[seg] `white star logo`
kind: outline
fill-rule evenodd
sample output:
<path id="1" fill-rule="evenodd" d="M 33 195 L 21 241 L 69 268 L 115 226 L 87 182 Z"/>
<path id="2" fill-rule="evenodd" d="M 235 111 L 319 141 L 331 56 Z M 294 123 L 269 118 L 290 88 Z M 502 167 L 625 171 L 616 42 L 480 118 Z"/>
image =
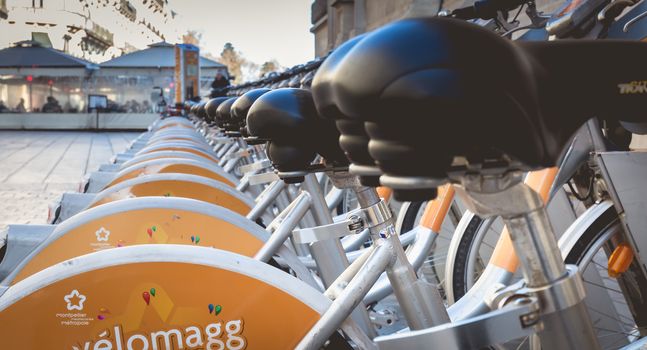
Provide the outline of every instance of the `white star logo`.
<path id="1" fill-rule="evenodd" d="M 96 238 L 97 236 L 97 241 L 108 241 L 110 235 L 110 231 L 107 230 L 103 227 L 102 227 L 97 231 L 95 232 Z"/>
<path id="2" fill-rule="evenodd" d="M 75 289 L 69 294 L 64 297 L 64 300 L 67 304 L 67 309 L 71 311 L 72 310 L 79 310 L 79 311 L 83 310 L 83 304 L 87 297 L 81 294 Z"/>

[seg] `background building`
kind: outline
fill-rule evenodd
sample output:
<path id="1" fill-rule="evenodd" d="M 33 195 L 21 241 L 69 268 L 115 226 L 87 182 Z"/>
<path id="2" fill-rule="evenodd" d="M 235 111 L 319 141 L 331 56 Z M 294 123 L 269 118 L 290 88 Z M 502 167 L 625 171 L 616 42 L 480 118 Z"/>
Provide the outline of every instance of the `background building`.
<path id="1" fill-rule="evenodd" d="M 311 30 L 315 37 L 315 55 L 320 57 L 347 40 L 357 35 L 377 28 L 387 23 L 409 16 L 434 16 L 441 10 L 450 10 L 474 4 L 474 0 L 315 0 L 312 4 L 311 21 L 312 25 Z M 550 13 L 566 1 L 560 0 L 536 0 L 537 9 Z"/>
<path id="2" fill-rule="evenodd" d="M 165 42 L 152 44 L 146 49 L 126 54 L 101 64 L 92 81 L 96 93 L 103 94 L 124 112 L 150 111 L 150 107 L 156 105 L 161 99 L 159 87 L 167 103 L 174 103 L 175 89 L 175 46 Z M 212 83 L 217 74 L 228 76 L 227 66 L 204 57 L 200 57 L 200 96 L 209 96 Z"/>
<path id="3" fill-rule="evenodd" d="M 105 113 L 150 113 L 157 112 L 158 103 L 162 101 L 162 96 L 167 104 L 175 103 L 174 96 L 175 46 L 165 42 L 153 44 L 145 49 L 126 54 L 98 65 L 49 47 L 44 47 L 33 41 L 23 41 L 9 48 L 0 50 L 0 113 L 87 113 L 89 95 L 106 96 L 109 105 L 101 111 Z M 210 86 L 217 74 L 228 76 L 227 68 L 222 64 L 200 56 L 200 96 L 207 96 L 210 92 Z"/>
<path id="4" fill-rule="evenodd" d="M 159 41 L 179 42 L 181 37 L 175 22 L 176 15 L 170 7 L 167 0 L 0 0 L 0 19 L 0 33 L 0 48 L 8 47 L 17 42 L 25 40 L 33 40 L 45 47 L 51 47 L 81 58 L 94 62 L 102 62 L 132 51 L 143 49 L 148 45 Z"/>

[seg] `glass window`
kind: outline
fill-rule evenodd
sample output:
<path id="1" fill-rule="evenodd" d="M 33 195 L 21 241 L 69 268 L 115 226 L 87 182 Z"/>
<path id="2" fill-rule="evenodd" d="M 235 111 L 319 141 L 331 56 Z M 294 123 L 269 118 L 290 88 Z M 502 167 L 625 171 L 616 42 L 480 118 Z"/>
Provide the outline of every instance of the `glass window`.
<path id="1" fill-rule="evenodd" d="M 108 108 L 107 112 L 120 113 L 152 113 L 160 111 L 164 106 L 174 103 L 173 99 L 174 93 L 174 82 L 170 70 L 167 75 L 165 72 L 148 75 L 110 75 L 109 69 L 103 69 L 101 76 L 95 77 L 92 81 L 92 86 L 87 90 L 94 94 L 106 95 L 108 99 Z"/>
<path id="2" fill-rule="evenodd" d="M 19 112 L 71 113 L 83 112 L 85 108 L 85 94 L 83 90 L 84 78 L 75 76 L 59 77 L 40 75 L 2 75 L 0 78 L 0 112 Z"/>

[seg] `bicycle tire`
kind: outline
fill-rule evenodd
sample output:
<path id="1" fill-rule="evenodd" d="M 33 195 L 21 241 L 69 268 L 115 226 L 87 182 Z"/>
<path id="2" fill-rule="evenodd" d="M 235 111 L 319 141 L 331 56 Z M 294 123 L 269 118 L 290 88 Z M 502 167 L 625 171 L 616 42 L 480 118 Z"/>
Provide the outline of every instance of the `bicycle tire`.
<path id="1" fill-rule="evenodd" d="M 611 204 L 599 215 L 584 228 L 577 237 L 573 237 L 570 242 L 565 243 L 563 249 L 564 260 L 566 264 L 579 265 L 583 272 L 590 262 L 593 255 L 598 251 L 623 229 L 619 216 Z M 463 231 L 459 234 L 453 270 L 453 279 L 448 287 L 452 288 L 454 301 L 465 295 L 467 291 L 466 272 L 468 255 L 473 247 L 473 242 L 486 221 L 471 213 L 472 216 Z M 647 310 L 647 298 L 642 298 L 639 293 L 629 294 L 625 293 L 624 298 L 633 298 L 630 310 L 635 313 L 631 316 L 636 323 L 640 323 L 637 328 L 642 329 L 646 321 L 645 312 L 633 311 L 634 309 Z M 647 287 L 647 278 L 643 273 L 634 273 L 641 270 L 637 263 L 634 259 L 633 273 L 628 273 L 627 278 L 633 279 L 625 284 Z M 624 293 L 626 287 L 620 286 Z"/>

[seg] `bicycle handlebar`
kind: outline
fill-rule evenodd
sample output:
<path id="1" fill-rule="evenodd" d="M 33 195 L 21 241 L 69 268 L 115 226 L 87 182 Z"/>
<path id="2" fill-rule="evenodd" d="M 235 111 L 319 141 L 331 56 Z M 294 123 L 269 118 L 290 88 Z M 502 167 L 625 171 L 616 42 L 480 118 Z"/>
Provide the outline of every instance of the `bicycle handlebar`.
<path id="1" fill-rule="evenodd" d="M 457 9 L 451 12 L 451 17 L 452 17 L 464 20 L 479 19 L 492 19 L 497 17 L 497 11 L 508 11 L 522 5 L 524 3 L 528 0 L 480 0 L 475 2 L 472 6 Z"/>

